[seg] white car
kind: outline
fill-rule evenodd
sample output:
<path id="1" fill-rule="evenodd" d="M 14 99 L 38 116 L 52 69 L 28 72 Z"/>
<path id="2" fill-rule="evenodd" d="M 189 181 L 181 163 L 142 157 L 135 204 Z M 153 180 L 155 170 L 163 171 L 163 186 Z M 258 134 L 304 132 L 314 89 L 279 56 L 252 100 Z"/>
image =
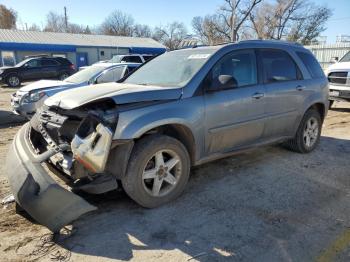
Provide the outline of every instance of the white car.
<path id="1" fill-rule="evenodd" d="M 86 67 L 85 69 L 74 74 L 62 81 L 52 80 L 40 80 L 20 88 L 17 92 L 12 95 L 11 100 L 12 111 L 29 119 L 43 103 L 47 98 L 65 90 L 93 84 L 96 84 L 112 82 L 116 82 L 136 69 L 141 64 L 135 63 L 102 63 Z"/>
<path id="2" fill-rule="evenodd" d="M 326 74 L 328 78 L 329 84 L 329 90 L 330 108 L 335 101 L 350 101 L 350 51 L 342 57 L 339 62 L 332 65 L 326 70 Z"/>

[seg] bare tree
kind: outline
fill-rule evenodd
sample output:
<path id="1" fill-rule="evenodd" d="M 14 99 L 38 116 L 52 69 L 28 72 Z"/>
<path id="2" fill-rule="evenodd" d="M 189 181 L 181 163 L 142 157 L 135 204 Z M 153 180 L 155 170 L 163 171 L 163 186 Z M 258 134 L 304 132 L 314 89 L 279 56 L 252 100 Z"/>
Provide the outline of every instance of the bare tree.
<path id="1" fill-rule="evenodd" d="M 0 4 L 0 28 L 3 29 L 14 29 L 16 28 L 17 14 L 13 9 L 9 8 L 8 8 L 4 5 Z"/>
<path id="2" fill-rule="evenodd" d="M 133 28 L 133 36 L 138 37 L 151 37 L 152 35 L 152 31 L 150 27 L 148 25 L 136 24 Z"/>
<path id="3" fill-rule="evenodd" d="M 100 28 L 100 31 L 104 34 L 110 35 L 127 36 L 131 36 L 133 35 L 133 31 L 134 19 L 128 14 L 126 14 L 118 10 L 115 10 L 108 16 L 102 24 Z"/>
<path id="4" fill-rule="evenodd" d="M 316 7 L 312 5 L 308 7 L 308 16 L 300 19 L 293 25 L 288 35 L 287 39 L 291 41 L 299 42 L 303 44 L 309 44 L 317 38 L 326 29 L 325 26 L 326 21 L 328 20 L 332 13 L 330 9 L 324 6 L 320 6 Z"/>
<path id="5" fill-rule="evenodd" d="M 47 17 L 46 24 L 43 31 L 50 32 L 61 32 L 77 34 L 91 34 L 91 32 L 88 26 L 81 25 L 69 22 L 68 17 L 65 17 L 65 15 L 62 15 L 52 11 L 48 13 Z"/>
<path id="6" fill-rule="evenodd" d="M 267 3 L 254 11 L 255 12 L 250 13 L 250 20 L 252 24 L 252 27 L 259 39 L 287 39 L 293 41 L 298 41 L 304 43 L 316 38 L 319 34 L 325 30 L 324 26 L 326 22 L 331 15 L 331 10 L 324 6 L 318 6 L 307 0 L 276 0 L 276 3 Z"/>
<path id="7" fill-rule="evenodd" d="M 224 20 L 218 15 L 208 15 L 204 17 L 194 17 L 192 21 L 192 26 L 195 33 L 197 35 L 201 38 L 201 42 L 205 44 L 212 45 L 219 44 L 225 42 L 229 42 L 230 40 L 229 29 L 226 24 Z"/>
<path id="8" fill-rule="evenodd" d="M 233 42 L 237 41 L 239 37 L 239 31 L 244 22 L 249 18 L 249 15 L 253 10 L 262 0 L 224 0 L 225 4 L 220 7 L 221 15 L 230 31 L 230 40 Z"/>
<path id="9" fill-rule="evenodd" d="M 40 25 L 39 27 L 37 24 L 33 23 L 32 25 L 28 27 L 28 31 L 39 31 L 37 32 L 41 31 Z"/>
<path id="10" fill-rule="evenodd" d="M 52 11 L 51 11 L 47 14 L 46 23 L 46 24 L 44 28 L 44 31 L 49 32 L 66 32 L 65 21 L 65 20 L 64 16 Z"/>
<path id="11" fill-rule="evenodd" d="M 187 30 L 184 24 L 179 22 L 173 22 L 165 26 L 166 27 L 162 26 L 157 27 L 154 29 L 153 38 L 158 41 L 162 43 L 168 48 L 171 50 L 177 49 L 180 45 L 181 41 L 185 38 L 187 34 Z"/>
<path id="12" fill-rule="evenodd" d="M 204 17 L 195 17 L 192 21 L 192 25 L 193 29 L 197 35 L 201 38 L 204 43 L 211 44 L 215 44 L 225 42 L 232 42 L 237 41 L 240 37 L 247 38 L 249 34 L 244 30 L 242 30 L 243 26 L 247 21 L 250 14 L 262 0 L 224 0 L 224 3 L 215 14 L 207 15 L 203 18 Z"/>

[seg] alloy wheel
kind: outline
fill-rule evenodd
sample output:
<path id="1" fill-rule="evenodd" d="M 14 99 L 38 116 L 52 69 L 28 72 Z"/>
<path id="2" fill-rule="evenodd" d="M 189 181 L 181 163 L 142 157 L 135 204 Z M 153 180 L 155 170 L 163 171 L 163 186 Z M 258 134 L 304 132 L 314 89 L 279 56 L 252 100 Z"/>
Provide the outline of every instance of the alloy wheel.
<path id="1" fill-rule="evenodd" d="M 148 194 L 155 197 L 159 197 L 164 196 L 170 193 L 176 186 L 179 180 L 181 174 L 182 164 L 178 155 L 174 151 L 170 150 L 162 150 L 155 153 L 148 161 L 143 171 L 142 178 L 142 183 L 144 188 Z"/>
<path id="2" fill-rule="evenodd" d="M 303 136 L 304 144 L 309 148 L 311 148 L 316 142 L 318 138 L 319 132 L 319 125 L 317 119 L 313 117 L 311 117 L 306 123 L 304 130 Z"/>

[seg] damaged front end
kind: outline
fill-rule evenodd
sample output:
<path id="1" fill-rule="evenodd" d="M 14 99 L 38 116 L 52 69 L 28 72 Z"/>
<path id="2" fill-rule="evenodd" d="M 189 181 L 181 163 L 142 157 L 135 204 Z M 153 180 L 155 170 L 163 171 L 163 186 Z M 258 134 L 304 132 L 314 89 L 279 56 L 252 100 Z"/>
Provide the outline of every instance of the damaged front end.
<path id="1" fill-rule="evenodd" d="M 97 209 L 84 199 L 61 186 L 50 175 L 48 169 L 64 181 L 73 190 L 83 190 L 89 193 L 100 194 L 117 188 L 117 173 L 110 171 L 116 160 L 121 159 L 131 150 L 133 143 L 119 143 L 125 154 L 119 150 L 111 150 L 116 146 L 112 139 L 117 121 L 117 116 L 115 109 L 110 112 L 103 111 L 103 113 L 85 108 L 67 111 L 63 115 L 57 108 L 53 110 L 47 108 L 34 116 L 30 123 L 25 124 L 18 132 L 10 148 L 6 164 L 7 174 L 16 202 L 36 220 L 54 232 L 58 231 L 65 225 L 73 221 L 83 214 Z M 122 173 L 122 166 L 115 169 Z M 110 154 L 111 151 L 119 154 Z"/>

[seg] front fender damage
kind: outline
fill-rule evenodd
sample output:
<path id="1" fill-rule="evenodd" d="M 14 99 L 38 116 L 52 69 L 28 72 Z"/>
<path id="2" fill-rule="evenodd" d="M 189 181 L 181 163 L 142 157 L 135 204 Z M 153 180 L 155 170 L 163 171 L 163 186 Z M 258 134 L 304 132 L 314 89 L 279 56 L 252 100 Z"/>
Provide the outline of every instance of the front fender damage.
<path id="1" fill-rule="evenodd" d="M 53 232 L 57 232 L 65 225 L 71 222 L 86 213 L 95 210 L 96 208 L 80 197 L 58 185 L 47 173 L 42 164 L 47 159 L 57 153 L 61 149 L 50 150 L 40 155 L 36 154 L 31 145 L 29 139 L 30 126 L 27 122 L 18 132 L 9 150 L 6 165 L 6 170 L 11 189 L 17 203 L 37 221 L 41 224 L 47 227 Z"/>

